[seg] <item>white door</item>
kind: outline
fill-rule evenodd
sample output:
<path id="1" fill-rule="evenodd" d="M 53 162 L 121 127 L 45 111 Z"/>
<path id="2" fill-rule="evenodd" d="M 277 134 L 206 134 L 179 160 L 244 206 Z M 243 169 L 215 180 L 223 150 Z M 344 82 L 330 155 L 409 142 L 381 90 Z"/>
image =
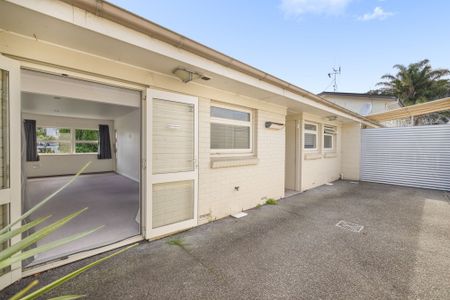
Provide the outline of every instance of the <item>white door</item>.
<path id="1" fill-rule="evenodd" d="M 20 67 L 17 61 L 6 58 L 0 54 L 0 228 L 6 226 L 12 220 L 16 220 L 20 217 L 21 211 L 21 159 L 20 155 L 21 151 L 21 126 L 20 103 Z M 21 264 L 19 263 L 7 269 L 0 270 L 0 290 L 10 284 L 21 278 Z M 0 250 L 19 241 L 20 237 L 17 237 L 8 243 L 0 246 Z"/>
<path id="2" fill-rule="evenodd" d="M 147 94 L 147 175 L 146 238 L 151 238 L 189 228 L 197 225 L 198 181 L 198 98 L 190 96 L 148 89 Z"/>

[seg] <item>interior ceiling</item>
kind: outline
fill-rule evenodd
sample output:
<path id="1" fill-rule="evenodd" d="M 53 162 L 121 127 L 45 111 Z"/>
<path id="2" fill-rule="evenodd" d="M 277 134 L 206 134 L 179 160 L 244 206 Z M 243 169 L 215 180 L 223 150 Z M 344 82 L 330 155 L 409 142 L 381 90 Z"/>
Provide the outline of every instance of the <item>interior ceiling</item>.
<path id="1" fill-rule="evenodd" d="M 119 117 L 127 114 L 138 108 L 91 101 L 86 101 L 81 99 L 77 99 L 32 93 L 22 92 L 22 112 L 46 115 L 83 118 L 94 119 L 112 120 Z"/>
<path id="2" fill-rule="evenodd" d="M 208 81 L 197 80 L 203 85 L 209 86 L 241 95 L 288 107 L 290 113 L 307 112 L 325 117 L 330 115 L 330 113 L 282 96 L 255 87 L 229 78 L 188 64 L 130 44 L 74 25 L 40 13 L 23 8 L 13 4 L 2 1 L 0 5 L 0 28 L 19 33 L 36 39 L 40 39 L 67 47 L 90 53 L 152 70 L 166 75 L 173 76 L 172 71 L 177 67 L 185 67 L 205 74 L 212 78 Z"/>

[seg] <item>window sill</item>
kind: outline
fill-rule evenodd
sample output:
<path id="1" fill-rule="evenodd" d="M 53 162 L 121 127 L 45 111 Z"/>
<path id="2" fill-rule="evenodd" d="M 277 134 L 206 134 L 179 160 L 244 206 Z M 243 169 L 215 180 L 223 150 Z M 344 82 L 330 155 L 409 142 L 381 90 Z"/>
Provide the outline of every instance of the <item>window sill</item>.
<path id="1" fill-rule="evenodd" d="M 304 159 L 307 160 L 315 160 L 320 159 L 322 158 L 322 154 L 318 153 L 307 153 L 304 155 Z"/>
<path id="2" fill-rule="evenodd" d="M 87 155 L 93 155 L 97 156 L 99 154 L 97 153 L 46 153 L 40 153 L 39 156 L 44 157 L 61 156 L 75 156 L 82 155 L 80 156 Z"/>
<path id="3" fill-rule="evenodd" d="M 335 158 L 337 157 L 337 153 L 333 152 L 328 152 L 330 153 L 325 153 L 324 156 L 324 158 Z"/>
<path id="4" fill-rule="evenodd" d="M 210 160 L 212 169 L 222 168 L 235 167 L 254 165 L 258 164 L 259 160 L 257 157 L 251 156 L 248 156 L 244 157 L 229 157 L 211 158 Z"/>

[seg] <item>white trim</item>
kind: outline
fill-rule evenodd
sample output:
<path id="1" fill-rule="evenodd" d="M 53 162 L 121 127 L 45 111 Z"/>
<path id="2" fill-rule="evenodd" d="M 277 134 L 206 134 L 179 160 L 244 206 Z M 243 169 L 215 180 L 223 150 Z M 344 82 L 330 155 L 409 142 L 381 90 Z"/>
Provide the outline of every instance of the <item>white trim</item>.
<path id="1" fill-rule="evenodd" d="M 90 250 L 80 252 L 70 255 L 66 258 L 61 260 L 57 260 L 43 263 L 29 268 L 25 268 L 22 273 L 23 277 L 27 277 L 36 274 L 40 273 L 47 270 L 62 266 L 73 262 L 93 256 L 125 246 L 131 244 L 139 242 L 143 240 L 143 236 L 139 235 L 124 240 L 116 243 Z"/>
<path id="2" fill-rule="evenodd" d="M 139 235 L 124 240 L 113 244 L 102 247 L 73 254 L 69 256 L 65 259 L 51 262 L 46 262 L 41 265 L 26 269 L 22 273 L 22 269 L 14 270 L 14 272 L 19 274 L 13 281 L 20 279 L 21 277 L 28 276 L 64 265 L 89 257 L 134 243 L 144 239 L 145 227 L 145 214 L 141 213 L 140 231 Z M 80 72 L 70 71 L 62 68 L 39 64 L 26 61 L 20 61 L 20 66 L 23 68 L 39 72 L 43 72 L 51 74 L 58 74 L 65 73 L 71 75 L 72 78 L 75 78 L 89 82 L 94 82 L 120 88 L 132 89 L 141 92 L 140 108 L 143 115 L 145 115 L 145 101 L 141 101 L 145 93 L 145 86 L 137 84 L 125 83 L 119 80 L 107 79 L 103 77 L 94 75 L 90 75 Z M 139 185 L 141 191 L 140 200 L 139 198 L 141 210 L 145 208 L 145 192 L 147 188 L 143 179 Z M 66 153 L 53 155 L 70 155 L 74 156 L 81 155 L 95 155 L 98 153 Z M 145 131 L 144 124 L 141 124 L 141 129 L 143 135 Z M 21 87 L 19 83 L 18 88 L 19 100 L 20 98 Z M 141 147 L 145 147 L 144 143 L 146 139 L 141 139 Z M 0 280 L 0 291 L 3 283 Z M 17 76 L 20 78 L 20 68 Z M 21 122 L 21 116 L 17 119 Z M 0 54 L 0 64 L 2 57 Z M 19 194 L 20 194 L 21 188 L 19 188 Z M 20 196 L 16 199 L 21 199 Z M 19 117 L 20 115 L 20 108 L 19 110 Z"/>
<path id="3" fill-rule="evenodd" d="M 337 131 L 337 126 L 333 125 L 325 124 L 323 124 L 322 129 L 322 147 L 323 151 L 329 153 L 336 152 L 336 146 L 338 130 Z M 330 148 L 326 148 L 325 145 L 325 136 L 331 136 L 332 140 L 332 147 Z M 325 133 L 326 127 L 330 128 L 331 127 L 334 131 L 334 133 Z"/>
<path id="4" fill-rule="evenodd" d="M 153 239 L 159 236 L 165 235 L 196 226 L 198 223 L 198 98 L 193 96 L 186 95 L 151 89 L 147 89 L 146 106 L 147 115 L 146 120 L 146 163 L 146 187 L 145 224 L 146 229 L 145 236 L 148 239 Z M 152 118 L 153 112 L 153 99 L 158 99 L 162 100 L 192 104 L 194 108 L 194 170 L 186 172 L 182 172 L 162 174 L 153 174 L 152 166 L 153 134 Z M 194 210 L 192 219 L 156 228 L 152 228 L 152 196 L 153 184 L 168 182 L 184 181 L 189 180 L 194 181 Z"/>
<path id="5" fill-rule="evenodd" d="M 323 133 L 323 150 L 327 152 L 333 152 L 335 148 L 335 135 L 333 134 Z M 325 147 L 325 136 L 330 136 L 331 138 L 332 147 Z"/>
<path id="6" fill-rule="evenodd" d="M 37 143 L 54 142 L 70 144 L 70 152 L 62 153 L 38 153 L 39 156 L 43 155 L 43 156 L 66 155 L 89 154 L 98 154 L 98 152 L 76 152 L 76 144 L 80 143 L 91 144 L 95 144 L 99 146 L 99 140 L 76 140 L 76 130 L 90 130 L 99 132 L 99 128 L 82 128 L 70 126 L 68 127 L 63 126 L 59 126 L 45 125 L 41 126 L 38 124 L 36 124 L 36 129 L 41 128 L 48 129 L 46 128 L 55 129 L 70 129 L 70 140 L 63 140 L 57 139 L 48 141 L 37 138 Z"/>
<path id="7" fill-rule="evenodd" d="M 21 129 L 22 125 L 21 112 L 20 79 L 20 66 L 18 62 L 11 59 L 7 58 L 0 54 L 0 69 L 4 70 L 8 72 L 8 83 L 9 81 L 8 92 L 9 96 L 7 108 L 9 117 L 8 132 L 9 142 L 8 146 L 9 162 L 9 188 L 2 190 L 2 196 L 9 196 L 2 199 L 2 204 L 9 204 L 9 220 L 17 220 L 21 214 L 21 150 Z M 17 280 L 21 278 L 21 263 L 17 263 L 11 266 L 11 271 L 5 274 L 0 277 L 0 290 Z M 14 244 L 20 241 L 20 235 L 10 240 L 10 244 Z M 21 225 L 18 224 L 12 228 L 15 229 Z"/>
<path id="8" fill-rule="evenodd" d="M 11 189 L 9 188 L 7 189 L 0 189 L 0 205 L 8 204 L 12 201 L 10 200 L 11 194 Z"/>
<path id="9" fill-rule="evenodd" d="M 225 154 L 242 154 L 247 155 L 253 153 L 254 135 L 255 128 L 254 121 L 254 110 L 248 108 L 244 108 L 239 106 L 214 102 L 212 102 L 210 106 L 210 111 L 212 107 L 215 107 L 247 113 L 249 114 L 250 120 L 248 121 L 243 121 L 224 118 L 216 117 L 212 117 L 210 112 L 210 124 L 214 123 L 217 124 L 222 124 L 236 126 L 249 127 L 250 134 L 249 139 L 249 148 L 239 149 L 214 149 L 210 148 L 210 154 L 215 156 Z"/>
<path id="10" fill-rule="evenodd" d="M 311 152 L 316 151 L 318 150 L 318 146 L 319 138 L 318 140 L 319 134 L 319 124 L 314 122 L 306 121 L 304 121 L 302 130 L 303 132 L 303 148 L 305 151 L 309 151 Z M 315 136 L 315 148 L 306 148 L 305 145 L 305 134 L 314 134 Z M 316 127 L 316 130 L 311 130 L 305 129 L 305 125 L 312 125 Z"/>

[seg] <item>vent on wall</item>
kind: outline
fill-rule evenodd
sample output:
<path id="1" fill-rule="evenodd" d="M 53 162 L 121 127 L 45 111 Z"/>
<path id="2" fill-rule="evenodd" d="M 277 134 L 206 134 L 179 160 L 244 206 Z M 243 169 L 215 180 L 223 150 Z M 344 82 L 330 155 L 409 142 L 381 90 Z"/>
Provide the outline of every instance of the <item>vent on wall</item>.
<path id="1" fill-rule="evenodd" d="M 337 127 L 326 125 L 324 127 L 324 133 L 327 134 L 336 134 L 336 128 Z"/>

